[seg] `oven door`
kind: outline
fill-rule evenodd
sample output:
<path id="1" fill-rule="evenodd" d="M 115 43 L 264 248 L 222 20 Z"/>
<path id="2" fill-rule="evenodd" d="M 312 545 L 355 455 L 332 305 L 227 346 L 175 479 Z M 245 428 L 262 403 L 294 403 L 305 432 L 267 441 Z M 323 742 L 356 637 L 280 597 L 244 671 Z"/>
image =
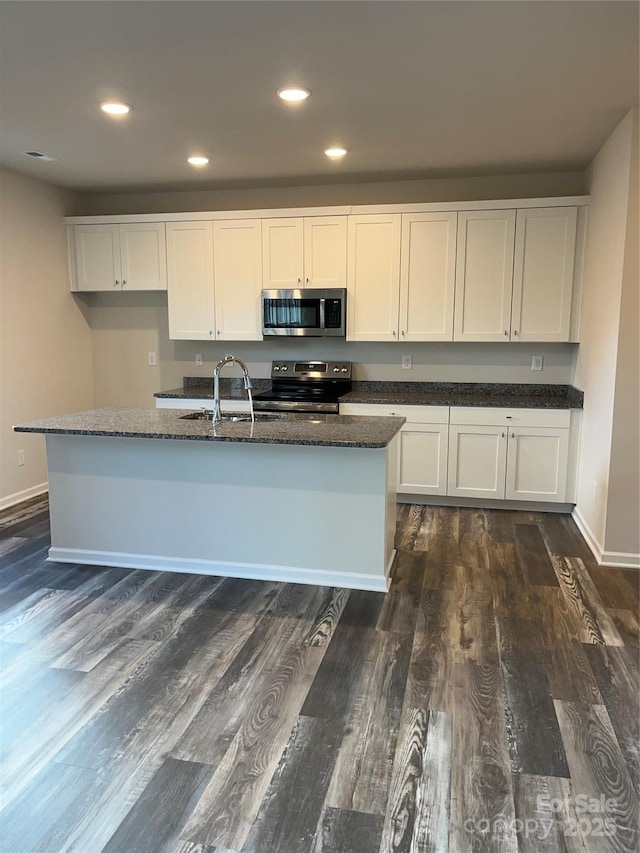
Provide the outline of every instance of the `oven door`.
<path id="1" fill-rule="evenodd" d="M 325 335 L 324 322 L 324 299 L 311 291 L 299 290 L 262 290 L 262 316 L 263 336 L 281 335 L 294 336 L 321 336 Z"/>

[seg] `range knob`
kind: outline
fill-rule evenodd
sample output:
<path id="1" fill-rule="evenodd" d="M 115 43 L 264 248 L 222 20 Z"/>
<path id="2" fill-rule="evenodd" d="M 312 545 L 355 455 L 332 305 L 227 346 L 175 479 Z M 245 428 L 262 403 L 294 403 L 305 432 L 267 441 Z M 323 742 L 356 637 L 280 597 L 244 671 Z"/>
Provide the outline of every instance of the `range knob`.
<path id="1" fill-rule="evenodd" d="M 280 371 L 280 367 L 278 365 L 274 365 L 273 369 L 275 373 Z"/>
<path id="2" fill-rule="evenodd" d="M 288 369 L 287 365 L 282 365 L 281 367 L 281 371 L 286 372 Z"/>
<path id="3" fill-rule="evenodd" d="M 334 374 L 335 373 L 339 373 L 340 372 L 340 368 L 337 366 L 336 365 L 333 369 Z"/>
<path id="4" fill-rule="evenodd" d="M 342 367 L 341 370 L 342 373 L 348 373 L 348 368 L 346 367 Z"/>

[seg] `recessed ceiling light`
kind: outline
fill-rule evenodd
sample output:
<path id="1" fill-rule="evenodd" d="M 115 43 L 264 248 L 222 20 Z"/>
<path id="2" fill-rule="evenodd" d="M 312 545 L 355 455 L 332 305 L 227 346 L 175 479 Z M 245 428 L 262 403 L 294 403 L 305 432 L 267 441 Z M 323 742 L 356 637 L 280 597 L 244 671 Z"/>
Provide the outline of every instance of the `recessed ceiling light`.
<path id="1" fill-rule="evenodd" d="M 327 148 L 324 152 L 326 156 L 332 159 L 338 159 L 344 157 L 348 153 L 347 149 L 339 147 L 332 148 Z"/>
<path id="2" fill-rule="evenodd" d="M 306 100 L 311 94 L 310 90 L 298 87 L 283 87 L 285 88 L 278 89 L 276 93 L 281 100 L 291 103 L 297 103 Z"/>
<path id="3" fill-rule="evenodd" d="M 104 102 L 100 104 L 101 110 L 109 115 L 120 116 L 125 115 L 132 110 L 132 106 L 119 102 Z"/>
<path id="4" fill-rule="evenodd" d="M 193 156 L 188 158 L 188 163 L 194 166 L 206 166 L 209 162 L 209 158 L 202 156 Z"/>

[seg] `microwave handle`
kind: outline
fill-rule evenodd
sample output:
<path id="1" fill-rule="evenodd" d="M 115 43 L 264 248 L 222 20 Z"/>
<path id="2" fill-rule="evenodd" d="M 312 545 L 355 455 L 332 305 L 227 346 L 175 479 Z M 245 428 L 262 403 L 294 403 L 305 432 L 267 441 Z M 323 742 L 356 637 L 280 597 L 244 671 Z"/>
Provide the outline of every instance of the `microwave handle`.
<path id="1" fill-rule="evenodd" d="M 319 302 L 319 325 L 320 329 L 324 330 L 326 328 L 325 323 L 325 299 L 320 297 Z"/>

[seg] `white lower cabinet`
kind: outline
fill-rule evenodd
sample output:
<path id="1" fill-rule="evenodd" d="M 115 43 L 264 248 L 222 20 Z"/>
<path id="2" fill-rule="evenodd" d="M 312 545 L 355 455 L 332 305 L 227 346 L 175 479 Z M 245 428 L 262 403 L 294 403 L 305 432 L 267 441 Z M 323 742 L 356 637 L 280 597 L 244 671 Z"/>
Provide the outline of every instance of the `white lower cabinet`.
<path id="1" fill-rule="evenodd" d="M 427 406 L 367 404 L 355 404 L 341 403 L 340 408 L 340 415 L 401 416 L 407 419 L 400 433 L 398 469 L 399 473 L 398 490 L 399 494 L 430 495 L 447 495 L 448 420 L 449 416 L 448 407 L 434 406 Z"/>
<path id="2" fill-rule="evenodd" d="M 493 499 L 501 499 L 505 497 L 505 479 L 507 444 L 506 437 L 506 428 L 479 424 L 462 425 L 451 424 L 449 431 L 449 467 L 447 492 L 450 496 L 471 497 L 479 497 Z"/>
<path id="3" fill-rule="evenodd" d="M 567 410 L 516 409 L 451 407 L 449 441 L 448 492 L 450 496 L 548 502 L 565 502 L 567 498 L 567 477 L 571 412 Z"/>
<path id="4" fill-rule="evenodd" d="M 509 500 L 521 500 L 563 502 L 566 500 L 569 435 L 569 429 L 555 428 L 515 427 L 508 432 L 508 443 L 505 497 Z"/>

